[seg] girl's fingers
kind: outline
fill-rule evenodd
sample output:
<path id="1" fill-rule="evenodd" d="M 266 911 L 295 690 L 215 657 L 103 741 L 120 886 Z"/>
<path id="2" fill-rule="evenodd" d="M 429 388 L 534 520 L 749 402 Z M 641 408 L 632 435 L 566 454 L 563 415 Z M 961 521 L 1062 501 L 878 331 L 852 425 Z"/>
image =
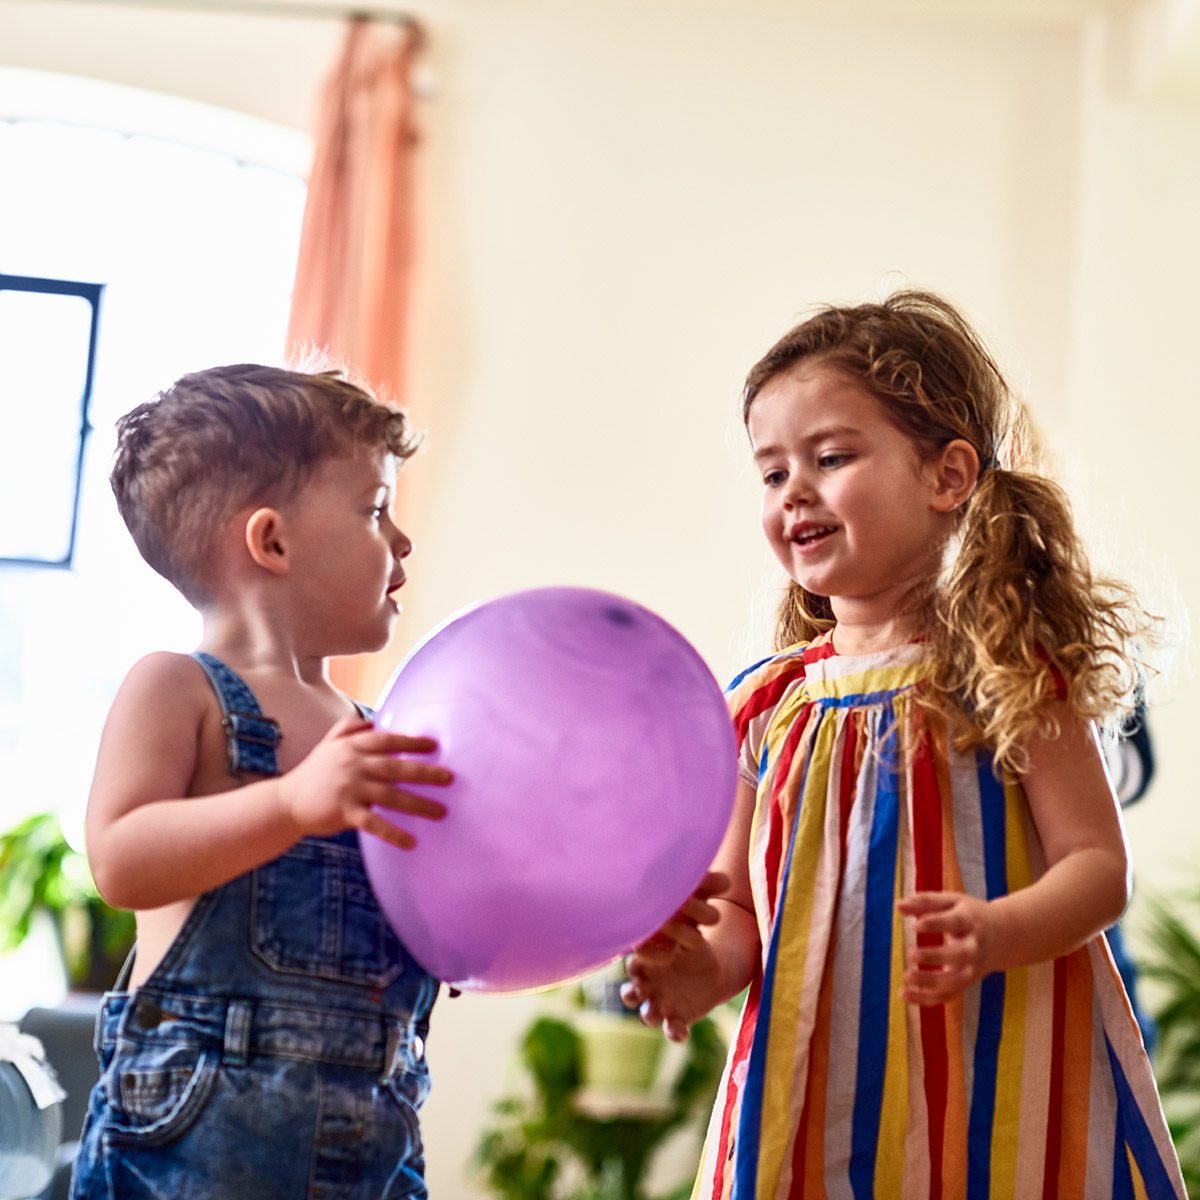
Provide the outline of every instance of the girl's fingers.
<path id="1" fill-rule="evenodd" d="M 906 989 L 904 996 L 906 1002 L 925 1007 L 943 1005 L 954 999 L 963 989 L 959 986 L 951 988 L 943 986 L 937 989 L 924 990 Z"/>
<path id="2" fill-rule="evenodd" d="M 694 897 L 706 898 L 724 893 L 730 887 L 730 880 L 727 874 L 716 871 L 708 871 L 695 890 Z"/>
<path id="3" fill-rule="evenodd" d="M 939 982 L 936 986 L 932 986 L 922 981 L 917 981 L 906 977 L 906 983 L 902 993 L 903 997 L 907 1002 L 925 1006 L 939 1004 L 943 1004 L 955 994 L 956 989 L 947 988 L 945 982 Z"/>
<path id="4" fill-rule="evenodd" d="M 947 934 L 955 936 L 962 936 L 970 932 L 973 926 L 971 918 L 964 912 L 951 910 L 945 912 L 919 917 L 915 926 L 917 934 Z"/>
<path id="5" fill-rule="evenodd" d="M 678 946 L 685 949 L 698 949 L 704 942 L 703 936 L 695 926 L 689 923 L 673 921 L 663 927 L 660 933 Z"/>
<path id="6" fill-rule="evenodd" d="M 917 993 L 906 989 L 902 994 L 903 999 L 908 1003 L 923 1007 L 945 1004 L 946 999 L 942 997 L 936 997 L 929 994 L 921 993 Z"/>
<path id="7" fill-rule="evenodd" d="M 700 898 L 692 896 L 679 911 L 675 919 L 684 919 L 694 924 L 711 925 L 718 923 L 720 916 L 719 911 L 712 905 Z"/>
<path id="8" fill-rule="evenodd" d="M 916 947 L 910 954 L 910 963 L 914 966 L 938 968 L 948 966 L 958 967 L 966 964 L 973 954 L 972 949 L 961 944 L 950 942 L 938 946 Z"/>
<path id="9" fill-rule="evenodd" d="M 900 899 L 897 903 L 897 909 L 906 916 L 920 916 L 949 909 L 962 898 L 958 893 L 934 892 L 920 892 Z"/>
<path id="10" fill-rule="evenodd" d="M 660 931 L 633 947 L 633 956 L 642 963 L 654 966 L 663 964 L 673 956 L 676 950 L 676 945 Z"/>
<path id="11" fill-rule="evenodd" d="M 660 1027 L 664 1018 L 655 1006 L 653 1000 L 648 998 L 643 1000 L 639 1007 L 639 1016 L 643 1024 L 652 1027 Z"/>

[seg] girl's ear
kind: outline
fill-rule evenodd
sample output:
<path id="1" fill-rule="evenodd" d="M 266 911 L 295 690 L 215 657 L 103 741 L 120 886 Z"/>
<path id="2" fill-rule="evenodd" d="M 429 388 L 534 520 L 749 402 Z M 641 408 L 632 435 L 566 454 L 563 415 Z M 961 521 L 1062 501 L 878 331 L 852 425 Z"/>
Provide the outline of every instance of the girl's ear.
<path id="1" fill-rule="evenodd" d="M 964 503 L 973 492 L 980 474 L 980 463 L 978 453 L 970 443 L 963 439 L 954 439 L 942 448 L 934 462 L 934 489 L 931 504 L 935 512 L 950 513 Z"/>
<path id="2" fill-rule="evenodd" d="M 246 521 L 244 529 L 245 544 L 251 558 L 256 564 L 277 575 L 287 575 L 289 566 L 285 543 L 283 518 L 277 510 L 269 507 L 262 507 L 252 512 Z"/>

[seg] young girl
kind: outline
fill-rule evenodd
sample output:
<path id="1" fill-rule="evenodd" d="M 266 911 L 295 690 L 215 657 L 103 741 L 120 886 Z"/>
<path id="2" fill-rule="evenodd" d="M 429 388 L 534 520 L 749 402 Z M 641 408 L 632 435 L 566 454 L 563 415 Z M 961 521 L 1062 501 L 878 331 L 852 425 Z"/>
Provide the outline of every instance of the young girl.
<path id="1" fill-rule="evenodd" d="M 1091 574 L 1062 491 L 1028 465 L 1016 407 L 995 364 L 963 318 L 939 297 L 909 290 L 876 305 L 826 309 L 784 336 L 748 374 L 743 412 L 763 488 L 763 530 L 791 580 L 778 620 L 778 653 L 744 672 L 729 689 L 742 760 L 735 816 L 714 866 L 728 881 L 712 876 L 682 916 L 630 957 L 626 1000 L 675 1039 L 711 1007 L 750 987 L 717 1099 L 694 1197 L 1088 1198 L 1185 1196 L 1139 1031 L 1101 933 L 1126 906 L 1128 866 L 1118 808 L 1106 777 L 1093 723 L 1120 711 L 1138 672 L 1127 646 L 1147 624 L 1126 588 Z"/>

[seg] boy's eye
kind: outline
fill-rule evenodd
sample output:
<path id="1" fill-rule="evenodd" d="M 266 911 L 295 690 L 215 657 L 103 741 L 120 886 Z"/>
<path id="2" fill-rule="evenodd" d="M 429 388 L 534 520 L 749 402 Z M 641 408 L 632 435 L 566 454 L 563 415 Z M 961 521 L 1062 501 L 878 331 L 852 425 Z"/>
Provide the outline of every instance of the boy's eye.
<path id="1" fill-rule="evenodd" d="M 818 456 L 818 465 L 823 468 L 832 469 L 843 465 L 853 457 L 849 453 L 841 452 L 827 452 Z"/>
<path id="2" fill-rule="evenodd" d="M 786 476 L 784 471 L 776 469 L 766 472 L 763 477 L 763 481 L 766 486 L 773 488 L 781 486 L 785 480 Z"/>

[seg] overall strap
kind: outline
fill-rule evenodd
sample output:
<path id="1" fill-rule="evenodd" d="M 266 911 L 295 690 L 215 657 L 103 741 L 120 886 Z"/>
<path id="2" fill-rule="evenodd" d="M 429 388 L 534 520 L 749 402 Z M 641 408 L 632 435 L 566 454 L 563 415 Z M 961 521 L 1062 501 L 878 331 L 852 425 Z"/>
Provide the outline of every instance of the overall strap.
<path id="1" fill-rule="evenodd" d="M 222 661 L 205 652 L 194 652 L 192 656 L 204 670 L 212 685 L 222 710 L 222 722 L 228 737 L 228 768 L 231 776 L 245 773 L 277 775 L 279 771 L 276 749 L 283 735 L 277 722 L 263 715 L 255 696 L 246 683 Z"/>

